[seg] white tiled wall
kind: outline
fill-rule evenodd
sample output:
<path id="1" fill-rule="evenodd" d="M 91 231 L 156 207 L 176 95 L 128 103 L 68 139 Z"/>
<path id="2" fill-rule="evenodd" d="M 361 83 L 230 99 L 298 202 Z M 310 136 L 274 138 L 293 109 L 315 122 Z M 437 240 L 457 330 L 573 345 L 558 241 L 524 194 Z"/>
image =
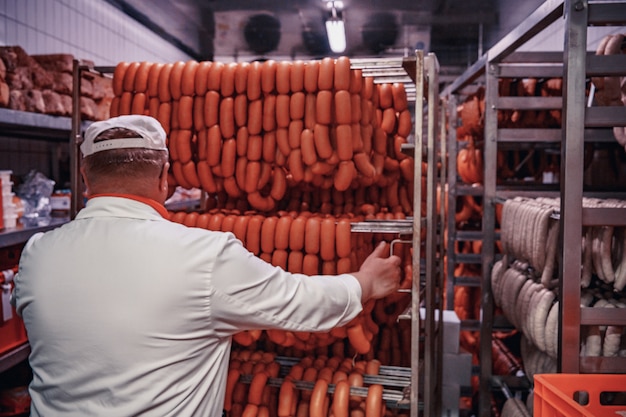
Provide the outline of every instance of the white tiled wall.
<path id="1" fill-rule="evenodd" d="M 0 45 L 20 45 L 28 54 L 69 53 L 80 59 L 89 59 L 99 66 L 114 65 L 121 61 L 135 61 L 172 62 L 191 59 L 188 55 L 178 49 L 103 0 L 0 0 Z"/>

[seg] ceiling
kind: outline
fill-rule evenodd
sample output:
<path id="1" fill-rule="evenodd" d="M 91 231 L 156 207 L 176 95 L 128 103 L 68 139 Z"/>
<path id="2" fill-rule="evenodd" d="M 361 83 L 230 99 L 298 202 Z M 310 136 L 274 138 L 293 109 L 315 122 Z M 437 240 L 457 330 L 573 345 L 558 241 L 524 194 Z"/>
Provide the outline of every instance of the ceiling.
<path id="1" fill-rule="evenodd" d="M 275 57 L 301 59 L 332 55 L 328 47 L 323 21 L 327 13 L 325 0 L 152 0 L 107 0 L 161 35 L 198 60 L 246 60 Z M 343 0 L 344 8 L 343 14 L 347 36 L 347 49 L 342 55 L 358 58 L 407 55 L 417 48 L 435 52 L 442 68 L 460 72 L 475 61 L 481 53 L 496 42 L 488 38 L 500 30 L 498 0 Z M 524 19 L 523 14 L 515 24 Z"/>

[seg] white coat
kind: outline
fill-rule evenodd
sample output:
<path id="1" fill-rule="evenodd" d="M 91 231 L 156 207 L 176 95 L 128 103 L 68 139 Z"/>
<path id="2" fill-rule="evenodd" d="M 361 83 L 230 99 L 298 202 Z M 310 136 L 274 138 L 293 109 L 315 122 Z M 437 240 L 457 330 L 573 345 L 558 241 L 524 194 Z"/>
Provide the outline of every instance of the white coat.
<path id="1" fill-rule="evenodd" d="M 31 416 L 191 416 L 214 417 L 221 416 L 232 335 L 238 331 L 252 329 L 286 329 L 296 331 L 321 331 L 345 324 L 361 311 L 361 287 L 352 275 L 310 277 L 286 272 L 261 260 L 246 250 L 233 234 L 186 227 L 163 218 L 155 207 L 129 198 L 103 196 L 91 199 L 74 220 L 55 230 L 33 236 L 23 250 L 15 283 L 14 300 L 18 313 L 23 317 L 32 351 L 29 359 L 33 374 L 30 392 L 32 399 Z"/>

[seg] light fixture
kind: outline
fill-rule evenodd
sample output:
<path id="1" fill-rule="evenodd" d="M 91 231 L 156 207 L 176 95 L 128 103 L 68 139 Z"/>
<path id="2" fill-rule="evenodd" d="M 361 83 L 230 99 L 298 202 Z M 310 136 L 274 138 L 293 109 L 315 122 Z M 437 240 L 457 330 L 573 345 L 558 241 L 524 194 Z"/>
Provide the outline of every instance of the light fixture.
<path id="1" fill-rule="evenodd" d="M 341 53 L 345 51 L 346 47 L 346 40 L 345 27 L 342 14 L 343 10 L 343 1 L 327 1 L 326 4 L 329 14 L 325 22 L 326 30 L 331 51 L 335 53 Z"/>

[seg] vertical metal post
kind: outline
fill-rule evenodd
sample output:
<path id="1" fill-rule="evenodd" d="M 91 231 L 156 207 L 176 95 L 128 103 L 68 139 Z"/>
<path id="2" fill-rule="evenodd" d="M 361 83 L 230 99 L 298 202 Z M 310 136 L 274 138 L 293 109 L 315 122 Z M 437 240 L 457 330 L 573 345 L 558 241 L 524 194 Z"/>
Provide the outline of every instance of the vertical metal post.
<path id="1" fill-rule="evenodd" d="M 430 53 L 425 59 L 425 68 L 427 72 L 428 91 L 427 116 L 427 142 L 426 231 L 426 257 L 425 261 L 426 275 L 425 333 L 424 373 L 425 377 L 424 398 L 425 417 L 435 416 L 437 408 L 437 360 L 436 341 L 438 334 L 435 324 L 438 319 L 436 313 L 441 320 L 442 313 L 440 309 L 441 305 L 437 301 L 438 290 L 437 286 L 436 257 L 436 190 L 437 163 L 435 159 L 436 152 L 435 139 L 438 132 L 437 126 L 438 122 L 438 80 L 436 68 L 437 64 L 434 56 Z"/>
<path id="2" fill-rule="evenodd" d="M 80 157 L 79 146 L 81 135 L 81 112 L 80 101 L 81 79 L 82 68 L 78 60 L 73 60 L 73 80 L 72 103 L 71 133 L 69 146 L 70 162 L 70 182 L 71 194 L 70 217 L 72 220 L 82 207 L 82 200 L 83 196 L 82 183 L 80 175 Z"/>
<path id="3" fill-rule="evenodd" d="M 410 417 L 419 417 L 419 412 L 420 341 L 421 330 L 420 325 L 421 255 L 421 223 L 423 214 L 421 210 L 421 192 L 423 133 L 423 122 L 424 78 L 424 68 L 423 51 L 416 49 L 416 78 L 415 124 L 414 171 L 413 230 L 413 252 L 412 263 L 413 271 L 411 313 L 412 315 L 411 326 L 412 341 L 411 346 L 411 368 Z"/>
<path id="4" fill-rule="evenodd" d="M 567 0 L 565 4 L 564 71 L 563 88 L 564 94 L 563 109 L 561 158 L 562 162 L 560 175 L 561 183 L 560 232 L 561 237 L 560 288 L 561 299 L 560 304 L 559 371 L 566 373 L 579 373 L 580 319 L 580 295 L 582 212 L 582 193 L 584 157 L 584 136 L 586 60 L 588 5 L 587 0 Z"/>
<path id="5" fill-rule="evenodd" d="M 458 121 L 456 106 L 457 108 L 456 96 L 450 96 L 448 103 L 449 118 L 448 123 L 449 127 L 448 138 L 448 153 L 447 158 L 448 162 L 447 169 L 447 238 L 447 272 L 446 297 L 447 301 L 446 309 L 454 310 L 454 288 L 456 281 L 454 274 L 456 263 L 455 245 L 456 235 L 456 223 L 455 219 L 457 192 L 457 167 L 456 165 L 458 144 L 456 134 L 456 129 Z"/>
<path id="6" fill-rule="evenodd" d="M 486 81 L 485 127 L 484 132 L 485 141 L 484 148 L 483 210 L 482 227 L 483 238 L 482 253 L 481 313 L 480 340 L 480 381 L 479 416 L 491 416 L 492 338 L 493 316 L 493 299 L 491 289 L 491 270 L 494 262 L 495 228 L 495 208 L 497 161 L 497 136 L 498 132 L 497 119 L 498 77 L 498 63 L 487 62 Z"/>

